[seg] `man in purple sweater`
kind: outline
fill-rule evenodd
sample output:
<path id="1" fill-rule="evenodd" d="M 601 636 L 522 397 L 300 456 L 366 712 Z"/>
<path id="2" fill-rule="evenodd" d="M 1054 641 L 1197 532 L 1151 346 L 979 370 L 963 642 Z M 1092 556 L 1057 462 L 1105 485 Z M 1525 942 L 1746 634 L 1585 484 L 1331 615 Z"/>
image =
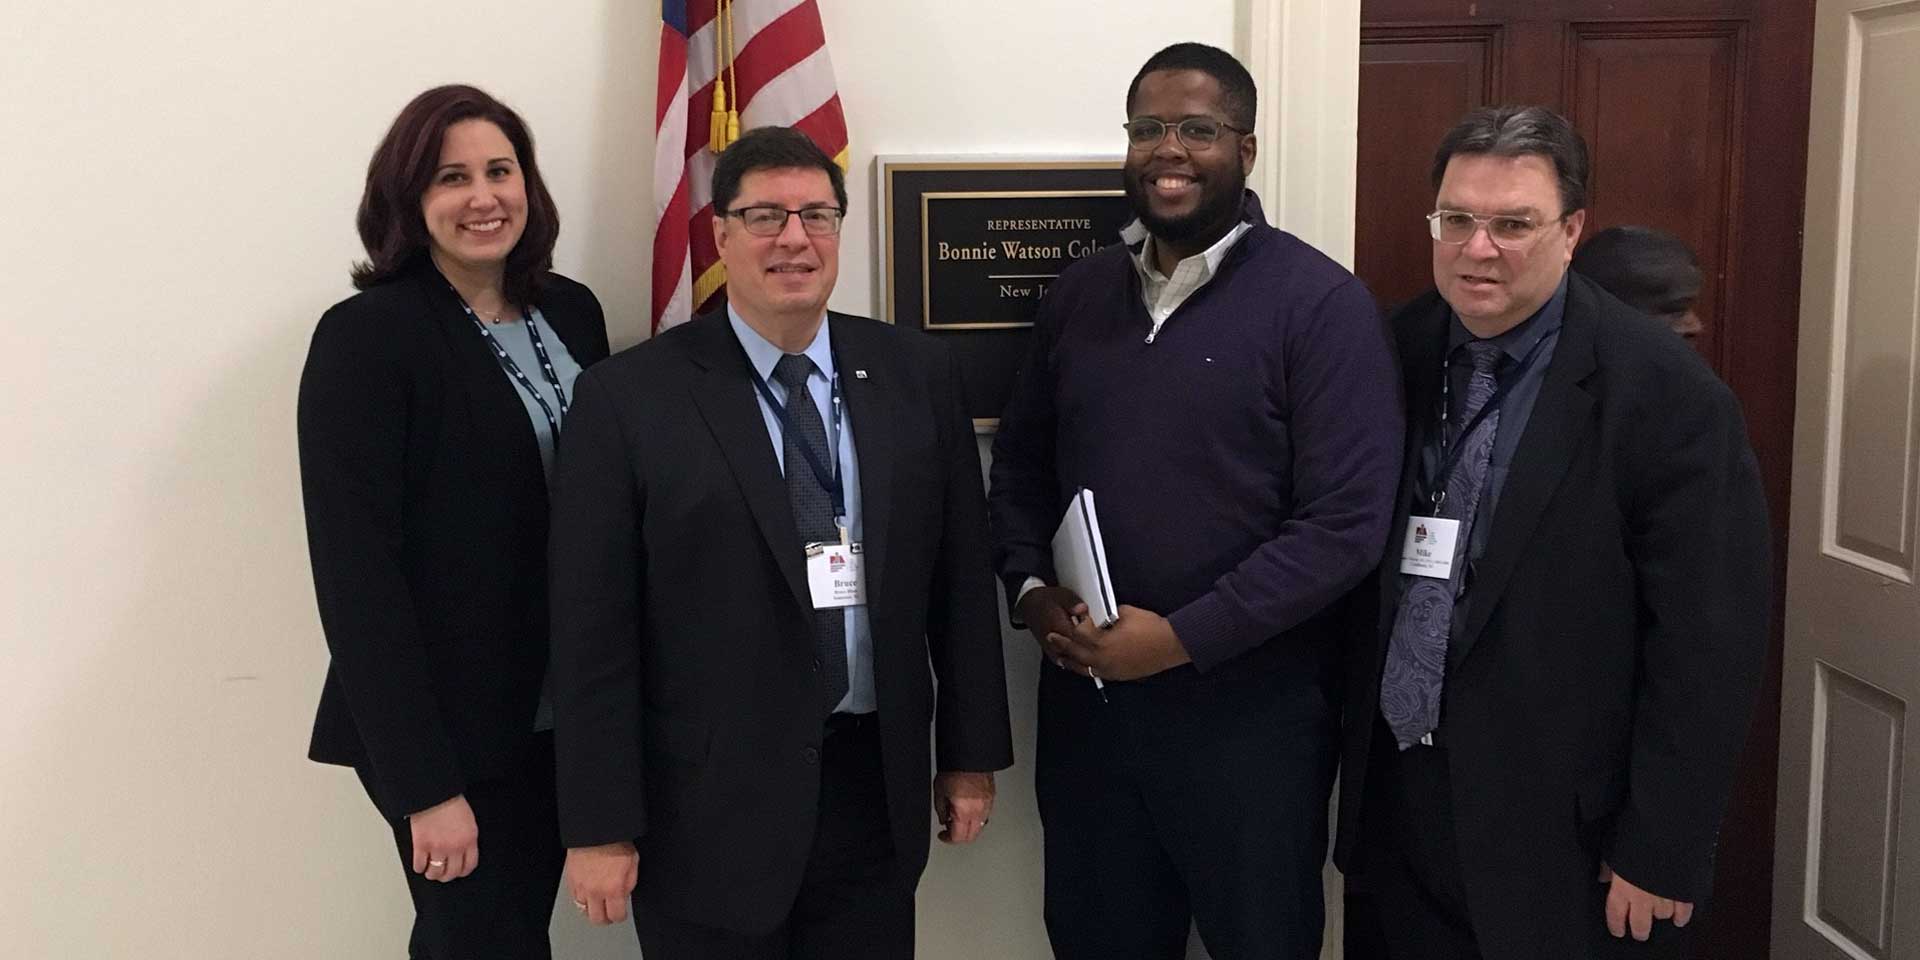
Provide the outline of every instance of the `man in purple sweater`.
<path id="1" fill-rule="evenodd" d="M 1046 924 L 1058 958 L 1180 958 L 1191 921 L 1215 959 L 1318 956 L 1324 919 L 1320 877 L 1327 841 L 1327 804 L 1336 756 L 1340 600 L 1376 564 L 1385 544 L 1402 449 L 1403 419 L 1392 351 L 1370 294 L 1345 269 L 1267 221 L 1245 180 L 1256 156 L 1254 82 L 1223 50 L 1179 43 L 1152 56 L 1129 87 L 1125 191 L 1138 218 L 1123 239 L 1068 268 L 1040 304 L 1033 343 L 994 443 L 990 501 L 998 562 L 1017 621 L 1030 627 L 1048 661 L 1040 686 L 1036 787 L 1045 832 Z M 1050 543 L 1068 498 L 1080 486 L 1094 491 L 1120 617 L 1109 629 L 1091 625 L 1081 600 L 1056 582 Z"/>

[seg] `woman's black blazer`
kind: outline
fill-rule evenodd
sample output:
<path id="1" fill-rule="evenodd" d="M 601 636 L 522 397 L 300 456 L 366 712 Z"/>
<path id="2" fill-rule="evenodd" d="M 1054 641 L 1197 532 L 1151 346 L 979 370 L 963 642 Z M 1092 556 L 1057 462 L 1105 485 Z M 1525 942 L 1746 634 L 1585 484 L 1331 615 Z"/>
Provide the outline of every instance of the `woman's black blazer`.
<path id="1" fill-rule="evenodd" d="M 315 761 L 355 766 L 368 776 L 376 804 L 391 818 L 418 811 L 464 792 L 468 783 L 501 775 L 524 749 L 531 732 L 548 655 L 546 560 L 548 497 L 537 441 L 521 399 L 440 273 L 427 267 L 359 294 L 327 310 L 314 333 L 298 393 L 298 446 L 310 555 L 322 627 L 331 655 L 308 755 Z M 542 313 L 583 369 L 609 353 L 602 308 L 588 288 L 555 274 L 537 301 Z"/>

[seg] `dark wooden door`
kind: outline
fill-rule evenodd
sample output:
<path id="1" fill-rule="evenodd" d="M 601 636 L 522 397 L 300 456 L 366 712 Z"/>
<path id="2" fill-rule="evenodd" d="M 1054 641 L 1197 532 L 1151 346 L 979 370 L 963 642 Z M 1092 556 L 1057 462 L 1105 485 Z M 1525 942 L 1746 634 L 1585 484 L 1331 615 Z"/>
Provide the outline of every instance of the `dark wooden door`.
<path id="1" fill-rule="evenodd" d="M 1432 286 L 1430 244 L 1421 219 L 1432 207 L 1431 157 L 1441 135 L 1468 109 L 1486 104 L 1541 103 L 1563 112 L 1586 137 L 1594 159 L 1588 235 L 1610 225 L 1641 224 L 1673 232 L 1696 250 L 1706 281 L 1696 310 L 1706 326 L 1695 345 L 1741 399 L 1771 504 L 1776 564 L 1775 624 L 1765 682 L 1721 842 L 1702 958 L 1767 958 L 1779 726 L 1780 640 L 1793 409 L 1813 3 L 1790 0 L 1362 0 L 1356 270 L 1386 306 L 1402 303 Z"/>

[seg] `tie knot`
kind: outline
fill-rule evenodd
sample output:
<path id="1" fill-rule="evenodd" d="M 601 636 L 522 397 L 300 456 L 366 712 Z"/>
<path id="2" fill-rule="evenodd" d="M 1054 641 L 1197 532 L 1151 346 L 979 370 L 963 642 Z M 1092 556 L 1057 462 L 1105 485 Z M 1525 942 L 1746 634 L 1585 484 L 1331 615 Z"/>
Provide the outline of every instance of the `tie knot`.
<path id="1" fill-rule="evenodd" d="M 802 388 L 814 365 L 807 356 L 800 354 L 785 354 L 777 362 L 774 369 L 774 378 L 786 388 L 790 394 Z"/>
<path id="2" fill-rule="evenodd" d="M 1464 344 L 1463 348 L 1468 354 L 1473 371 L 1480 374 L 1490 374 L 1494 369 L 1505 352 L 1500 345 L 1490 340 L 1472 340 Z"/>

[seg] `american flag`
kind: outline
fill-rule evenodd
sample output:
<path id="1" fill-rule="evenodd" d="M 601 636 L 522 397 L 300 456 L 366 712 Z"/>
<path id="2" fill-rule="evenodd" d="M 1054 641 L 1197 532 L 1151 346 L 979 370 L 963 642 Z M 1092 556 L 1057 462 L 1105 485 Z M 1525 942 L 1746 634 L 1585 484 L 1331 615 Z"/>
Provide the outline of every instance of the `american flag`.
<path id="1" fill-rule="evenodd" d="M 655 333 L 719 303 L 726 277 L 713 243 L 710 180 L 717 153 L 740 130 L 769 125 L 794 125 L 812 137 L 844 169 L 848 162 L 846 126 L 815 0 L 663 0 L 660 48 L 654 193 L 657 219 L 652 268 L 651 328 Z"/>

